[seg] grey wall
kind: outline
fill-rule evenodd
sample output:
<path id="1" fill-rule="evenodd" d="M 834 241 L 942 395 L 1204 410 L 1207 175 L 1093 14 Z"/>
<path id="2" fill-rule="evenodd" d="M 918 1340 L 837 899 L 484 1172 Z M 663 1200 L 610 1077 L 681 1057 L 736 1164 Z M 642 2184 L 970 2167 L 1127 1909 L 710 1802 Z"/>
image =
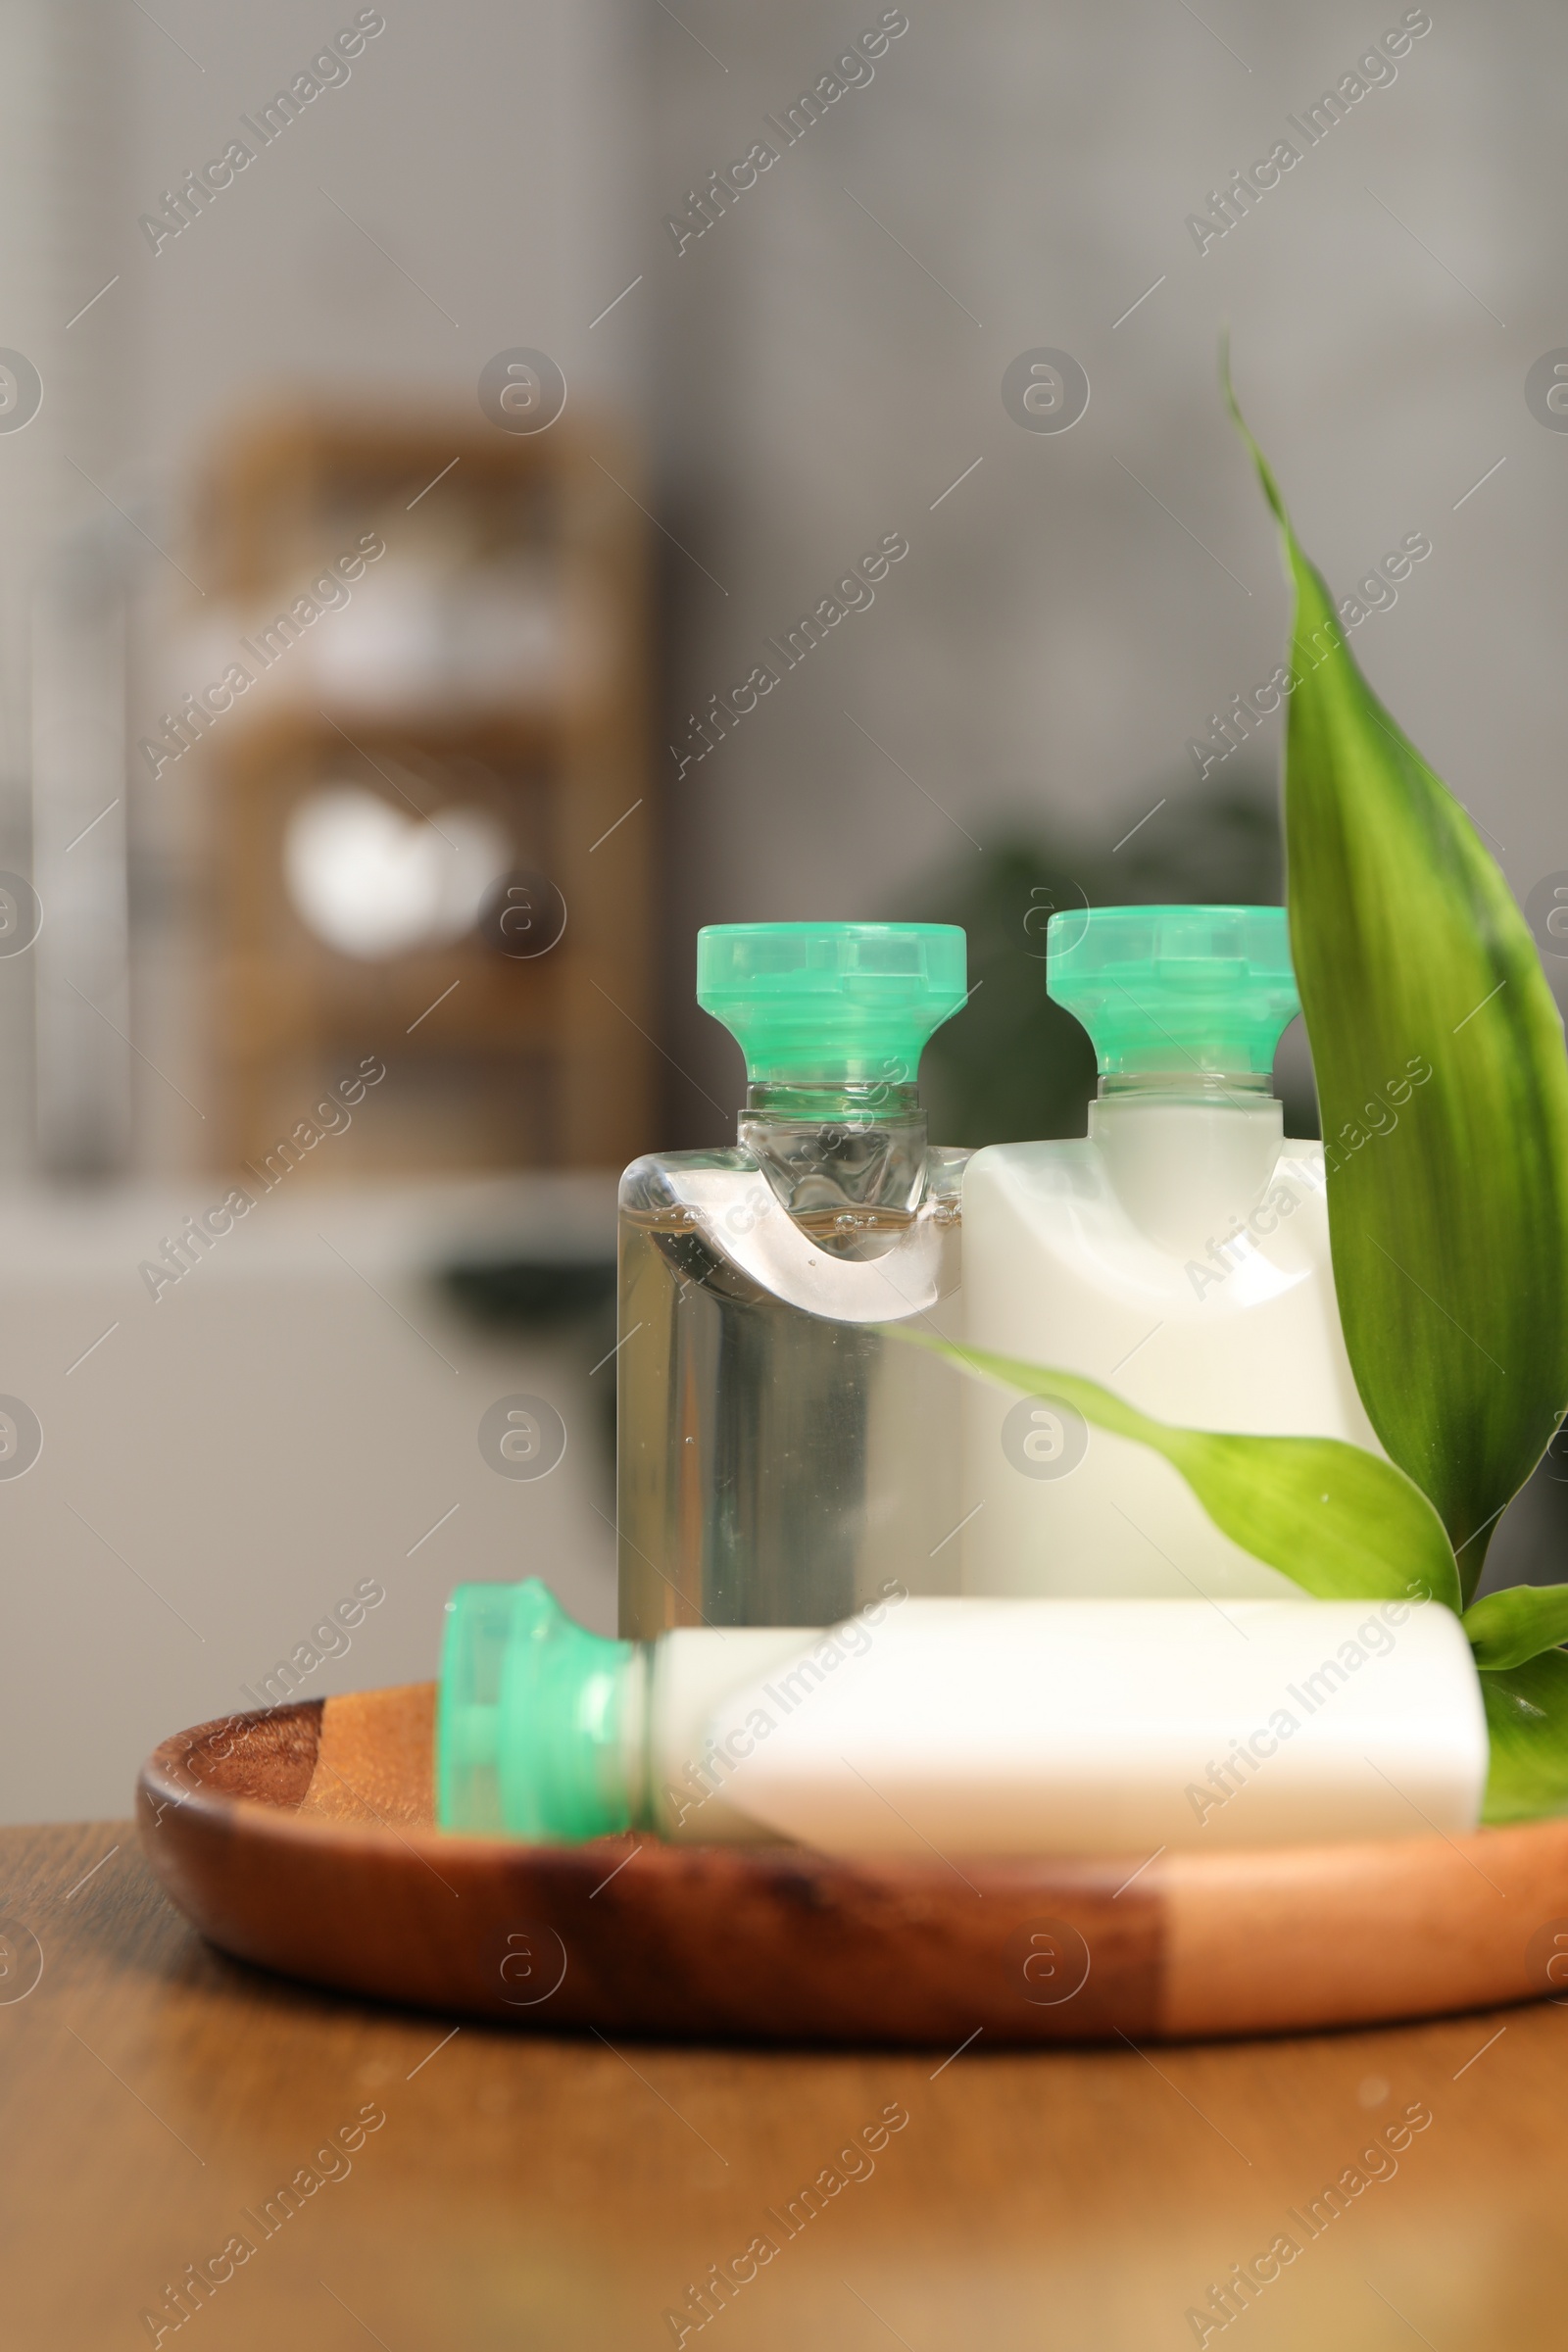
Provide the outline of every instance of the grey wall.
<path id="1" fill-rule="evenodd" d="M 932 866 L 968 858 L 1010 819 L 1065 813 L 1104 848 L 1164 792 L 1171 828 L 1198 774 L 1185 745 L 1216 704 L 1265 678 L 1280 656 L 1288 610 L 1270 521 L 1215 389 L 1217 338 L 1229 320 L 1238 389 L 1280 472 L 1307 545 L 1342 591 L 1407 533 L 1425 531 L 1435 551 L 1354 644 L 1377 687 L 1494 837 L 1518 892 L 1568 860 L 1555 642 L 1562 628 L 1567 441 L 1526 412 L 1526 368 L 1568 335 L 1559 263 L 1565 177 L 1553 122 L 1568 58 L 1568 24 L 1542 5 L 1435 0 L 1432 30 L 1232 231 L 1200 255 L 1184 220 L 1235 167 L 1250 165 L 1404 13 L 1330 2 L 1307 10 L 1130 0 L 1086 9 L 908 4 L 909 32 L 699 241 L 653 243 L 644 296 L 657 338 L 665 520 L 727 594 L 666 548 L 675 660 L 671 714 L 746 676 L 759 647 L 889 528 L 908 534 L 909 559 L 669 796 L 670 1004 L 682 1063 L 727 1101 L 736 1059 L 689 1004 L 689 931 L 698 920 L 886 911 Z M 736 9 L 698 0 L 681 14 L 729 70 L 662 26 L 653 204 L 662 212 L 747 145 L 880 11 Z M 1091 405 L 1069 432 L 1025 432 L 1004 411 L 999 384 L 1015 354 L 1061 346 L 1088 370 Z M 713 1110 L 690 1085 L 670 1104 L 688 1134 L 714 1133 Z"/>
<path id="2" fill-rule="evenodd" d="M 678 252 L 662 221 L 822 74 L 881 10 L 621 0 L 395 1 L 354 71 L 156 258 L 136 217 L 304 65 L 340 21 L 300 0 L 243 13 L 200 5 L 44 10 L 16 4 L 3 19 L 15 93 L 6 335 L 40 354 L 51 392 L 37 426 L 0 441 L 0 574 L 13 775 L 24 757 L 26 578 L 52 536 L 125 504 L 176 554 L 192 465 L 232 411 L 304 383 L 375 404 L 418 393 L 468 408 L 483 360 L 519 339 L 556 355 L 580 405 L 615 411 L 645 436 L 665 602 L 663 802 L 635 820 L 667 908 L 664 1031 L 674 1054 L 665 1136 L 713 1134 L 736 1082 L 730 1049 L 690 1006 L 691 929 L 704 918 L 882 910 L 1010 820 L 1065 811 L 1104 845 L 1162 794 L 1169 828 L 1197 775 L 1185 746 L 1211 709 L 1269 674 L 1287 613 L 1268 518 L 1214 389 L 1217 334 L 1231 322 L 1238 383 L 1329 577 L 1346 586 L 1408 531 L 1427 531 L 1435 553 L 1356 644 L 1376 682 L 1499 844 L 1520 893 L 1560 862 L 1553 665 L 1566 439 L 1526 412 L 1525 370 L 1568 333 L 1556 264 L 1564 194 L 1555 115 L 1568 28 L 1541 0 L 1439 0 L 1430 33 L 1226 236 L 1200 255 L 1184 221 L 1406 13 L 1117 0 L 1094 9 L 909 6 L 907 32 L 707 233 Z M 198 1062 L 185 942 L 199 922 L 200 796 L 175 772 L 133 791 L 132 829 L 165 891 L 142 942 L 136 1015 L 176 1079 Z M 680 777 L 666 744 L 693 706 L 744 679 L 762 648 L 887 531 L 908 536 L 910 556 L 709 759 Z M 184 685 L 202 604 L 171 563 L 147 548 L 141 710 Z M 1093 385 L 1088 413 L 1065 434 L 1023 431 L 999 397 L 1007 363 L 1042 344 L 1073 353 Z M 200 1149 L 174 1097 L 137 1067 L 141 1162 L 174 1168 Z M 23 1089 L 15 1035 L 27 975 L 0 969 L 0 1054 Z M 116 271 L 121 281 L 70 331 L 63 321 Z"/>
<path id="3" fill-rule="evenodd" d="M 908 3 L 908 31 L 704 235 L 679 252 L 662 225 L 882 13 L 731 0 L 395 0 L 353 74 L 156 258 L 136 217 L 302 67 L 356 7 L 80 4 L 0 8 L 0 344 L 32 353 L 48 387 L 37 423 L 0 437 L 0 867 L 26 858 L 31 606 L 40 566 L 125 508 L 144 530 L 135 714 L 187 686 L 202 600 L 177 568 L 192 467 L 234 409 L 304 385 L 376 404 L 420 395 L 469 411 L 483 362 L 517 342 L 552 352 L 581 405 L 616 412 L 644 435 L 662 590 L 661 790 L 634 823 L 666 910 L 663 1000 L 635 1009 L 673 1056 L 661 1144 L 719 1134 L 736 1092 L 736 1056 L 690 1005 L 691 931 L 703 919 L 884 911 L 1009 827 L 1052 819 L 1104 850 L 1164 794 L 1149 828 L 1178 829 L 1197 778 L 1187 739 L 1279 660 L 1288 612 L 1269 519 L 1214 386 L 1217 334 L 1230 320 L 1238 384 L 1316 556 L 1341 589 L 1414 530 L 1434 551 L 1354 643 L 1377 686 L 1494 838 L 1518 892 L 1568 861 L 1559 725 L 1567 442 L 1525 408 L 1527 368 L 1568 339 L 1561 111 L 1568 25 L 1544 0 L 1435 0 L 1432 30 L 1234 230 L 1200 255 L 1184 221 L 1235 166 L 1249 165 L 1404 11 L 1112 0 L 1092 8 Z M 64 1812 L 121 1800 L 127 1762 L 157 1734 L 221 1707 L 363 1570 L 399 1579 L 366 1642 L 322 1686 L 428 1672 L 431 1614 L 452 1575 L 543 1564 L 586 1614 L 609 1621 L 603 1477 L 586 1443 L 548 1484 L 518 1492 L 484 1469 L 473 1436 L 484 1403 L 536 1381 L 592 1426 L 584 1369 L 451 1330 L 456 1378 L 322 1260 L 312 1223 L 225 1258 L 184 1302 L 138 1303 L 133 1270 L 145 1204 L 108 1202 L 101 1233 L 21 1201 L 0 1216 L 0 1392 L 36 1396 L 49 1440 L 35 1474 L 8 1488 L 10 1809 Z M 128 788 L 141 954 L 130 1001 L 140 1164 L 169 1172 L 162 1202 L 190 1204 L 204 1141 L 176 1093 L 199 1065 L 200 793 L 173 775 Z M 677 778 L 668 738 L 885 534 L 910 553 L 710 756 Z M 0 1172 L 26 1165 L 34 963 L 0 957 Z M 1004 369 L 1039 345 L 1074 354 L 1093 395 L 1068 432 L 1026 432 L 1002 406 Z M 387 1292 L 422 1313 L 427 1244 L 385 1242 Z M 61 1777 L 48 1742 L 72 1705 L 101 1727 L 78 1778 Z M 408 1545 L 455 1498 L 463 1513 L 417 1553 Z M 124 1328 L 77 1369 L 72 1359 L 117 1317 Z M 129 1570 L 158 1581 L 200 1642 Z"/>
<path id="4" fill-rule="evenodd" d="M 646 421 L 642 315 L 622 305 L 610 339 L 590 322 L 637 271 L 627 254 L 641 226 L 647 33 L 623 0 L 466 0 L 460 6 L 390 0 L 382 33 L 179 235 L 154 250 L 137 223 L 191 168 L 209 160 L 361 10 L 287 0 L 249 10 L 177 0 L 149 12 L 122 0 L 10 0 L 0 14 L 0 190 L 6 201 L 0 341 L 32 357 L 46 385 L 37 422 L 0 439 L 0 866 L 27 866 L 30 612 L 37 577 L 66 540 L 133 517 L 140 564 L 130 732 L 145 733 L 169 702 L 203 679 L 207 613 L 187 533 L 196 471 L 221 428 L 276 397 L 321 392 L 375 412 L 419 401 L 474 418 L 478 371 L 500 348 L 542 345 L 564 368 L 575 404 Z M 171 1172 L 201 1158 L 205 1140 L 173 1089 L 198 1097 L 204 1046 L 199 982 L 205 805 L 198 778 L 172 768 L 155 786 L 133 761 L 127 791 L 136 929 L 134 1036 L 169 1080 L 136 1063 L 135 1160 Z M 28 1166 L 32 964 L 0 959 L 0 1090 L 15 1115 L 0 1124 L 0 1172 Z"/>

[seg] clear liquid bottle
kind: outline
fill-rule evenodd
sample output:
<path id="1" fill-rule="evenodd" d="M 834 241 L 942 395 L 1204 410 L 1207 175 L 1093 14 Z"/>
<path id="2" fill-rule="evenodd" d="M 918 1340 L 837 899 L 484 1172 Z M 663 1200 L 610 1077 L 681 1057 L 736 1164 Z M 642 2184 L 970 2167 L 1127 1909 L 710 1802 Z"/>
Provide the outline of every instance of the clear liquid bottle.
<path id="1" fill-rule="evenodd" d="M 698 935 L 698 1002 L 734 1033 L 746 1055 L 748 1086 L 735 1148 L 645 1156 L 621 1182 L 617 1445 L 620 1633 L 641 1640 L 680 1625 L 816 1626 L 850 1614 L 893 1576 L 911 1592 L 957 1592 L 961 1544 L 959 1375 L 940 1359 L 886 1336 L 877 1326 L 909 1319 L 914 1328 L 951 1334 L 959 1273 L 959 1188 L 966 1152 L 931 1148 L 914 1079 L 925 1040 L 965 1002 L 965 935 L 954 926 L 873 923 L 786 923 L 711 926 Z"/>

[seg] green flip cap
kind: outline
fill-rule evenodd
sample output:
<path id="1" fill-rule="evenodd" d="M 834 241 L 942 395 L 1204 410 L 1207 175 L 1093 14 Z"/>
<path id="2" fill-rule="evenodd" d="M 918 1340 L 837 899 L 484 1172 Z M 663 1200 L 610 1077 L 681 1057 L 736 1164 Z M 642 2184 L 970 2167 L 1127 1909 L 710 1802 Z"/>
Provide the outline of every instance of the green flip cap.
<path id="1" fill-rule="evenodd" d="M 481 1583 L 459 1586 L 448 1601 L 436 1736 L 436 1817 L 442 1830 L 571 1843 L 632 1827 L 640 1779 L 640 1677 L 633 1670 L 639 1644 L 595 1636 L 569 1619 L 542 1581 L 531 1579 L 515 1585 Z"/>
<path id="2" fill-rule="evenodd" d="M 1237 906 L 1156 906 L 1069 909 L 1051 916 L 1047 931 L 1047 987 L 1052 998 L 1079 1020 L 1092 1037 L 1101 1074 L 1209 1072 L 1234 1074 L 1270 1072 L 1280 1036 L 1299 1009 L 1284 907 Z"/>
<path id="3" fill-rule="evenodd" d="M 958 926 L 904 923 L 824 922 L 736 924 L 705 927 L 698 934 L 697 996 L 699 1004 L 732 1032 L 744 1053 L 751 1083 L 914 1083 L 926 1040 L 966 1001 L 966 938 Z"/>

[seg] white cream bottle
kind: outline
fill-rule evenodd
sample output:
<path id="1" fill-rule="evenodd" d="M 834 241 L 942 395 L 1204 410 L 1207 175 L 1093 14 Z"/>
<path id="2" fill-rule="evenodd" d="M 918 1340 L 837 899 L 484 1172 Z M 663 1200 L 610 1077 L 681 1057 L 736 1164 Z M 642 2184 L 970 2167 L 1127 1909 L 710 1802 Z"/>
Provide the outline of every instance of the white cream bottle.
<path id="1" fill-rule="evenodd" d="M 635 1828 L 683 1844 L 755 1844 L 786 1840 L 840 1854 L 1004 1855 L 1197 1851 L 1467 1832 L 1478 1818 L 1488 1766 L 1487 1729 L 1471 1650 L 1456 1615 L 1434 1602 L 1012 1600 L 910 1597 L 894 1582 L 858 1615 L 828 1630 L 679 1627 L 647 1643 L 606 1640 L 571 1623 L 542 1584 L 461 1586 L 450 1601 L 437 1734 L 437 1818 L 450 1830 L 565 1843 Z"/>
<path id="2" fill-rule="evenodd" d="M 986 1147 L 969 1159 L 963 1185 L 965 1339 L 973 1346 L 1091 1377 L 1158 1418 L 1219 1432 L 1336 1437 L 1379 1452 L 1345 1352 L 1331 1265 L 1322 1144 L 1287 1139 L 1269 1076 L 1279 1037 L 1298 1008 L 1282 907 L 1152 906 L 1078 910 L 1051 918 L 1047 981 L 1054 998 L 1083 1022 L 1095 1044 L 1102 1077 L 1086 1139 Z M 1172 1466 L 1133 1441 L 1090 1429 L 1043 1384 L 1034 1399 L 975 1378 L 965 1396 L 965 1592 L 995 1595 L 1166 1597 L 1287 1596 L 1298 1589 L 1220 1534 Z M 1390 1073 L 1390 1102 L 1408 1101 L 1431 1067 L 1414 1054 L 1406 1070 Z"/>
<path id="3" fill-rule="evenodd" d="M 1455 1614 L 1439 1603 L 1316 1601 L 1019 1601 L 915 1598 L 867 1610 L 728 1690 L 707 1719 L 675 1702 L 684 1679 L 673 1660 L 655 1662 L 649 1717 L 653 1821 L 672 1839 L 756 1838 L 760 1831 L 839 1854 L 1073 1854 L 1229 1849 L 1460 1834 L 1476 1827 L 1489 1763 L 1485 1717 L 1469 1643 Z M 714 1636 L 693 1628 L 665 1638 L 704 1651 L 700 1667 L 715 1671 Z"/>

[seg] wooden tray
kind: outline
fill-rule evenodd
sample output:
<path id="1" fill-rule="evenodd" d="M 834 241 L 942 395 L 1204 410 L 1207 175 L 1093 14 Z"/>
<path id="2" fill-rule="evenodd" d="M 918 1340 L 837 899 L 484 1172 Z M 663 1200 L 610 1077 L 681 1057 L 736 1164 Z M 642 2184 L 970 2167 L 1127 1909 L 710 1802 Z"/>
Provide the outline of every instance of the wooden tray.
<path id="1" fill-rule="evenodd" d="M 431 1826 L 431 1738 L 435 1686 L 425 1684 L 290 1705 L 200 1727 L 166 1741 L 145 1763 L 137 1791 L 142 1844 L 166 1890 L 207 1937 L 239 1958 L 348 1992 L 533 2027 L 705 2039 L 919 2044 L 952 2049 L 983 2031 L 991 2044 L 1234 2036 L 1415 2018 L 1568 1992 L 1568 1821 L 1396 1842 L 1155 1859 L 850 1862 L 792 1848 L 675 1847 L 624 1838 L 557 1850 L 439 1836 Z"/>

